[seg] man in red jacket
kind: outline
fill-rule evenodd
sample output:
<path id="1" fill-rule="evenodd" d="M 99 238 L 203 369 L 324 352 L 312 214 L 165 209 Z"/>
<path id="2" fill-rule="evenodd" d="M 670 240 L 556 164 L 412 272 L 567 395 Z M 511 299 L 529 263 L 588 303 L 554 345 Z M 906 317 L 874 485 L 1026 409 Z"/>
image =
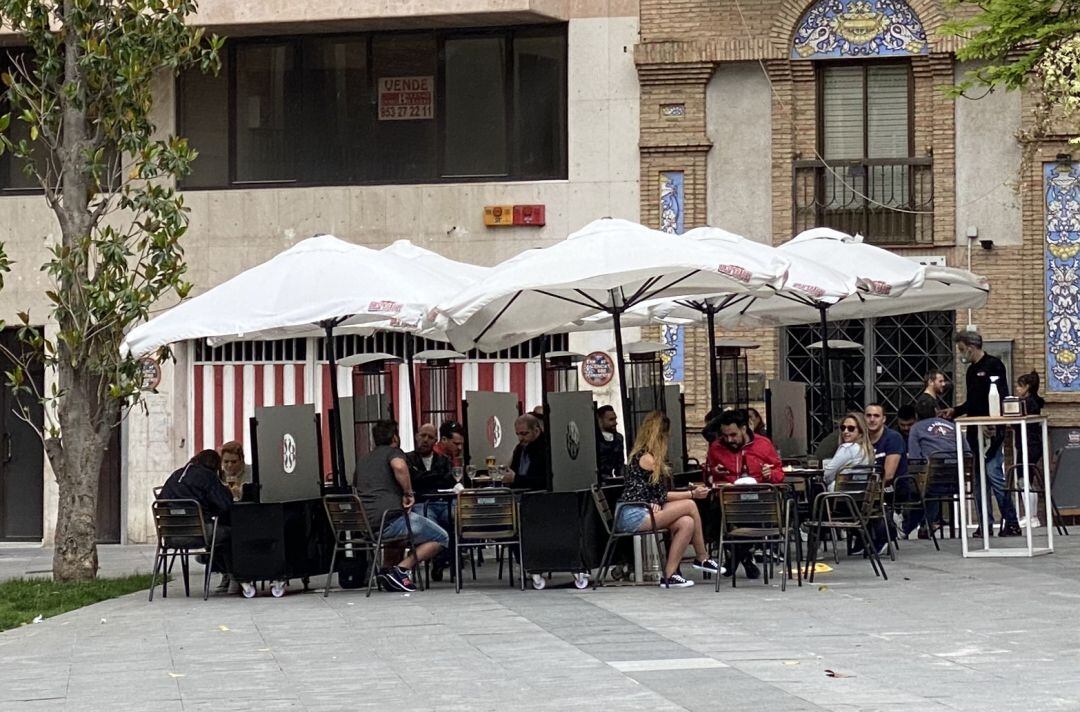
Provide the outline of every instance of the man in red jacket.
<path id="1" fill-rule="evenodd" d="M 755 434 L 749 429 L 746 411 L 733 410 L 722 413 L 718 419 L 719 435 L 710 445 L 707 456 L 706 471 L 712 478 L 713 483 L 725 482 L 732 483 L 743 477 L 750 477 L 761 483 L 781 483 L 784 478 L 781 458 L 772 443 L 767 437 Z"/>

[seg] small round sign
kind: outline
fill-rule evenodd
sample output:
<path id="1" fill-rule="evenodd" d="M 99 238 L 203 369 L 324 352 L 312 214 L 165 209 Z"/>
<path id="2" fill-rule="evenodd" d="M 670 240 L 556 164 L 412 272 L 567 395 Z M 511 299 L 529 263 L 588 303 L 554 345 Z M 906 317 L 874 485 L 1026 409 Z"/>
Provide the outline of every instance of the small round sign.
<path id="1" fill-rule="evenodd" d="M 297 449 L 294 437 L 290 433 L 285 433 L 282 438 L 282 468 L 286 474 L 291 474 L 295 471 L 297 464 Z"/>
<path id="2" fill-rule="evenodd" d="M 148 391 L 155 391 L 161 380 L 161 368 L 157 361 L 151 358 L 144 358 L 140 361 L 141 381 L 141 390 Z"/>
<path id="3" fill-rule="evenodd" d="M 615 367 L 611 356 L 601 350 L 588 354 L 581 363 L 581 372 L 584 379 L 591 387 L 603 387 L 610 383 L 614 375 Z"/>

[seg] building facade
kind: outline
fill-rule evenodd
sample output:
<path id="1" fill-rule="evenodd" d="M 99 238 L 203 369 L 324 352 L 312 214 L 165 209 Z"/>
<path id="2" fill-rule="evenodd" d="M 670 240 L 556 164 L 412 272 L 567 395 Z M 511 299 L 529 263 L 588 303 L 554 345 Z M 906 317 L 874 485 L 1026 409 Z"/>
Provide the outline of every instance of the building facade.
<path id="1" fill-rule="evenodd" d="M 638 220 L 638 85 L 633 54 L 638 38 L 637 1 L 506 0 L 387 2 L 245 3 L 232 0 L 202 0 L 196 22 L 228 38 L 217 78 L 193 74 L 159 84 L 156 109 L 159 128 L 188 136 L 201 155 L 182 187 L 191 222 L 185 243 L 190 279 L 200 293 L 307 237 L 324 232 L 377 249 L 403 238 L 454 259 L 492 265 L 527 248 L 553 243 L 600 215 Z M 149 508 L 153 488 L 195 451 L 233 439 L 246 441 L 244 423 L 256 405 L 312 403 L 325 412 L 330 377 L 320 339 L 210 348 L 190 344 L 175 348 L 176 360 L 162 365 L 159 386 L 124 421 L 102 477 L 102 541 L 146 542 L 153 536 Z M 20 268 L 0 295 L 0 311 L 10 324 L 24 308 L 40 322 L 47 313 L 44 276 L 37 271 L 57 230 L 49 210 L 9 158 L 0 159 L 0 236 Z M 31 435 L 6 422 L 19 441 L 0 506 L 0 540 L 49 540 L 55 520 L 56 485 Z M 458 367 L 461 385 L 517 392 L 528 409 L 539 403 L 539 374 L 529 345 L 500 354 L 476 356 Z M 485 227 L 485 206 L 543 205 L 543 226 Z M 346 351 L 372 346 L 354 341 L 342 344 Z M 339 373 L 345 396 L 350 393 L 351 379 Z"/>
<path id="2" fill-rule="evenodd" d="M 675 175 L 682 187 L 685 227 L 709 224 L 777 245 L 810 226 L 824 225 L 865 236 L 871 242 L 915 259 L 969 268 L 990 278 L 992 291 L 986 307 L 969 313 L 938 312 L 834 324 L 830 335 L 861 345 L 842 365 L 852 405 L 881 401 L 889 412 L 911 400 L 928 368 L 939 368 L 962 381 L 962 365 L 954 362 L 952 332 L 973 323 L 1015 376 L 1033 369 L 1043 375 L 1052 425 L 1075 425 L 1080 417 L 1074 369 L 1077 310 L 1073 237 L 1066 236 L 1076 220 L 1076 165 L 1059 135 L 1033 144 L 1033 158 L 1025 165 L 1020 134 L 1030 123 L 1031 98 L 1001 91 L 953 100 L 945 91 L 970 68 L 956 60 L 957 39 L 943 33 L 944 3 L 926 0 L 641 0 L 641 42 L 634 52 L 641 86 L 641 212 L 644 223 L 660 225 L 663 187 Z M 751 370 L 768 376 L 821 384 L 819 360 L 808 344 L 821 338 L 815 326 L 732 334 L 763 344 L 750 354 Z M 685 333 L 688 423 L 701 418 L 708 407 L 707 338 L 700 328 Z M 826 426 L 815 417 L 811 427 L 820 434 Z"/>

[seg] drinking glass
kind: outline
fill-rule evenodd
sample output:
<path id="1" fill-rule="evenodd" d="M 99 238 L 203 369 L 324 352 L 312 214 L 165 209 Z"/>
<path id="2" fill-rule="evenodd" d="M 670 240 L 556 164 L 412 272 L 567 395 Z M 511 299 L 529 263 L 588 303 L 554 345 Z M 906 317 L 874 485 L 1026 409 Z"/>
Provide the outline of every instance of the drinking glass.
<path id="1" fill-rule="evenodd" d="M 462 480 L 464 475 L 464 469 L 460 466 L 454 466 L 452 469 L 452 475 L 454 480 L 456 484 L 460 484 Z"/>
<path id="2" fill-rule="evenodd" d="M 465 474 L 469 483 L 473 482 L 477 474 L 478 468 L 472 465 L 468 465 L 465 469 Z"/>
<path id="3" fill-rule="evenodd" d="M 499 465 L 492 471 L 492 482 L 494 486 L 500 486 L 504 479 L 506 472 L 506 465 Z"/>

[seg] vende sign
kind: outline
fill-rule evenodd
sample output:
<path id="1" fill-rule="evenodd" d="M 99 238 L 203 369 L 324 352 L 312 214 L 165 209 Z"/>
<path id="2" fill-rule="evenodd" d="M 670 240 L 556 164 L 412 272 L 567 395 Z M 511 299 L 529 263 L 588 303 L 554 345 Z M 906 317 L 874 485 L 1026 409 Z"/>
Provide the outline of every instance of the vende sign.
<path id="1" fill-rule="evenodd" d="M 378 79 L 378 120 L 419 120 L 432 119 L 434 115 L 434 78 L 430 76 L 421 76 L 417 77 L 384 77 Z"/>

